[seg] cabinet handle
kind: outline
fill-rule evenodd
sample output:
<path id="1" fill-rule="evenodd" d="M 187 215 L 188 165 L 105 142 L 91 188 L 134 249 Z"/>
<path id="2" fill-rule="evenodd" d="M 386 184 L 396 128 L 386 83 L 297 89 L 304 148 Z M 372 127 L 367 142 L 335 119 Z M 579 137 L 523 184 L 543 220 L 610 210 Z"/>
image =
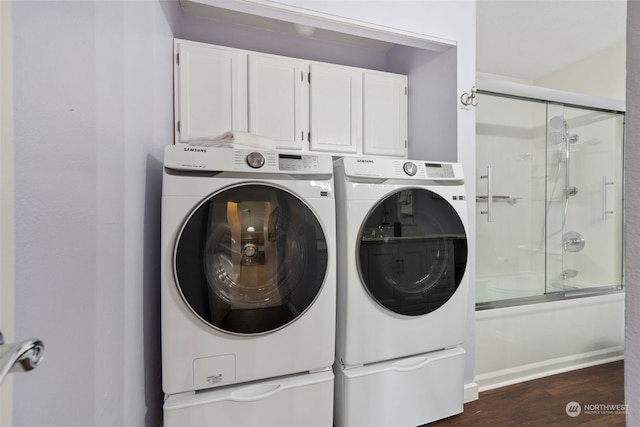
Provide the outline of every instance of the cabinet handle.
<path id="1" fill-rule="evenodd" d="M 487 215 L 487 222 L 492 222 L 492 211 L 493 199 L 492 176 L 492 167 L 487 165 L 487 171 L 486 175 L 479 176 L 482 179 L 487 179 L 487 211 L 482 211 L 479 213 Z"/>

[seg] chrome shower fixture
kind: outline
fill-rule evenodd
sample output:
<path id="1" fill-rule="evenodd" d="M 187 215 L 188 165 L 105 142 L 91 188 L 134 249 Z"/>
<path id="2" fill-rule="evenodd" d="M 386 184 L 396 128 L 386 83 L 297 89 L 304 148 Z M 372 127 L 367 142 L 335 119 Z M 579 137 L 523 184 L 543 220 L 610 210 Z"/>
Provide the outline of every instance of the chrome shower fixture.
<path id="1" fill-rule="evenodd" d="M 560 144 L 565 142 L 565 137 L 564 133 L 560 132 L 550 132 L 548 136 L 548 140 L 553 143 L 556 144 Z"/>
<path id="2" fill-rule="evenodd" d="M 563 116 L 554 116 L 549 121 L 549 125 L 553 128 L 555 129 L 559 129 L 565 131 L 569 128 L 566 121 Z"/>
<path id="3" fill-rule="evenodd" d="M 555 144 L 565 143 L 567 142 L 571 144 L 579 142 L 579 134 L 571 134 L 567 121 L 565 120 L 563 116 L 553 116 L 549 121 L 549 126 L 554 129 L 559 129 L 555 132 L 550 132 L 548 135 L 548 140 Z"/>
<path id="4" fill-rule="evenodd" d="M 578 194 L 578 188 L 574 186 L 570 186 L 570 187 L 565 188 L 565 194 L 567 197 L 574 196 Z"/>
<path id="5" fill-rule="evenodd" d="M 548 136 L 548 140 L 554 144 L 559 144 L 568 142 L 571 144 L 577 143 L 579 140 L 579 134 L 573 134 L 563 133 L 558 131 L 556 132 L 551 132 Z"/>
<path id="6" fill-rule="evenodd" d="M 584 237 L 580 233 L 576 232 L 568 232 L 563 235 L 563 247 L 564 251 L 571 252 L 578 252 L 582 250 L 585 246 L 586 242 Z"/>

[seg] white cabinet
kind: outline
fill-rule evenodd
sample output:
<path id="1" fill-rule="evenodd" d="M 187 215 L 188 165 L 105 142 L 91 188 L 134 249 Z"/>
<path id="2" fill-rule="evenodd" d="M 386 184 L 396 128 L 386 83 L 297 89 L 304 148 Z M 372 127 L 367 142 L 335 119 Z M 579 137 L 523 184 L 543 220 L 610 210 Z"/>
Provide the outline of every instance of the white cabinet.
<path id="1" fill-rule="evenodd" d="M 177 59 L 175 73 L 175 85 L 176 143 L 187 143 L 200 138 L 215 137 L 230 131 L 247 132 L 274 141 L 277 148 L 282 149 L 330 153 L 338 155 L 360 154 L 407 157 L 407 77 L 403 75 L 222 47 L 176 39 Z"/>
<path id="2" fill-rule="evenodd" d="M 249 53 L 248 58 L 248 85 L 249 109 L 248 126 L 249 132 L 275 141 L 277 148 L 288 149 L 302 149 L 308 127 L 308 89 L 307 84 L 308 62 L 294 59 L 269 55 L 264 55 Z"/>
<path id="3" fill-rule="evenodd" d="M 315 63 L 311 65 L 310 104 L 311 131 L 310 148 L 314 151 L 326 151 L 336 153 L 359 153 L 367 155 L 406 156 L 407 142 L 407 77 L 403 75 L 367 70 L 357 68 Z"/>
<path id="4" fill-rule="evenodd" d="M 407 77 L 402 75 L 370 71 L 363 71 L 363 153 L 373 155 L 404 156 L 407 149 Z"/>
<path id="5" fill-rule="evenodd" d="M 175 96 L 176 142 L 187 142 L 194 139 L 219 135 L 231 130 L 247 131 L 246 54 L 237 50 L 202 44 L 191 43 L 189 44 L 177 44 L 176 49 L 175 83 L 177 91 Z"/>
<path id="6" fill-rule="evenodd" d="M 315 151 L 320 151 L 342 153 L 356 153 L 362 140 L 362 73 L 360 69 L 315 63 L 311 65 L 310 104 L 310 150 Z"/>

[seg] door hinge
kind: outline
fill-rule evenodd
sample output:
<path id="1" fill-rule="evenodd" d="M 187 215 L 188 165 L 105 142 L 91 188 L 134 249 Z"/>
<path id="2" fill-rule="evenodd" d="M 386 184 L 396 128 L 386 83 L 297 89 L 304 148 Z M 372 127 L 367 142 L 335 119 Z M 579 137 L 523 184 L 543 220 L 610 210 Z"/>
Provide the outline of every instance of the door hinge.
<path id="1" fill-rule="evenodd" d="M 311 81 L 311 73 L 308 73 L 308 82 L 310 85 Z"/>
<path id="2" fill-rule="evenodd" d="M 181 129 L 180 123 L 182 122 L 178 121 L 177 122 L 176 124 L 177 132 L 180 133 Z"/>
<path id="3" fill-rule="evenodd" d="M 307 141 L 310 142 L 311 142 L 311 135 L 309 131 L 307 134 Z"/>
<path id="4" fill-rule="evenodd" d="M 176 63 L 178 66 L 180 62 L 179 59 L 179 53 L 177 53 L 176 56 Z"/>
<path id="5" fill-rule="evenodd" d="M 408 94 L 408 89 L 409 88 L 405 87 L 405 96 L 409 95 Z"/>

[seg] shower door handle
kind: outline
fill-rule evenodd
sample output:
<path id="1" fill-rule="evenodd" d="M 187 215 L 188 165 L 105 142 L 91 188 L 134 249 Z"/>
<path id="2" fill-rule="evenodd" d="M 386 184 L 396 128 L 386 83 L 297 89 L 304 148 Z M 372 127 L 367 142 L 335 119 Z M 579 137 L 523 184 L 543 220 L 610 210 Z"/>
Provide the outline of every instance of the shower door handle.
<path id="1" fill-rule="evenodd" d="M 615 183 L 612 181 L 607 181 L 607 176 L 603 176 L 602 179 L 602 220 L 606 220 L 607 218 L 607 214 L 612 214 L 615 212 L 613 211 L 608 210 L 607 205 L 607 186 Z"/>
<path id="2" fill-rule="evenodd" d="M 479 176 L 482 179 L 487 179 L 487 210 L 479 212 L 482 214 L 487 214 L 487 222 L 492 222 L 492 213 L 493 199 L 492 176 L 492 167 L 487 165 L 487 171 L 486 175 Z"/>

